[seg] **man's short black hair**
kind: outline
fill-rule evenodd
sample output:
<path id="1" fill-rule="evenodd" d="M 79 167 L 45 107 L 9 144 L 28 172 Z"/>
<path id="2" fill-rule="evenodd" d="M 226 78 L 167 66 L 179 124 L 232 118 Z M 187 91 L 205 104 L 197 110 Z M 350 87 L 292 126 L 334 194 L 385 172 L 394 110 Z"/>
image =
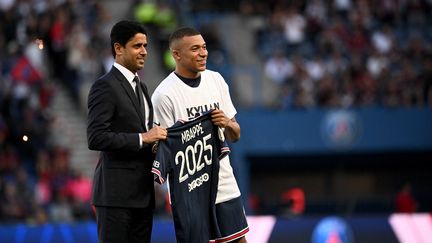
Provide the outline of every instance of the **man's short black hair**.
<path id="1" fill-rule="evenodd" d="M 118 43 L 122 46 L 126 46 L 126 43 L 138 33 L 141 33 L 147 36 L 147 32 L 144 26 L 141 24 L 137 22 L 128 20 L 123 20 L 118 22 L 112 27 L 110 36 L 111 42 L 111 47 L 113 56 L 115 59 L 115 55 L 114 44 Z"/>
<path id="2" fill-rule="evenodd" d="M 177 29 L 170 35 L 169 40 L 169 47 L 172 48 L 172 44 L 173 42 L 186 36 L 191 36 L 200 35 L 201 33 L 197 30 L 191 27 L 182 27 Z"/>

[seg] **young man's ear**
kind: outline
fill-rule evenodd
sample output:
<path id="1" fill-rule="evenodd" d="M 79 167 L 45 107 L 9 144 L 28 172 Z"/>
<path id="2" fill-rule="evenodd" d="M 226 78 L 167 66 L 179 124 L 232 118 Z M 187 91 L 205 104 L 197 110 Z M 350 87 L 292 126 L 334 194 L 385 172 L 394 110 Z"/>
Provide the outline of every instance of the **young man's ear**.
<path id="1" fill-rule="evenodd" d="M 172 55 L 175 60 L 179 60 L 180 58 L 179 51 L 174 49 L 173 51 L 172 49 Z"/>

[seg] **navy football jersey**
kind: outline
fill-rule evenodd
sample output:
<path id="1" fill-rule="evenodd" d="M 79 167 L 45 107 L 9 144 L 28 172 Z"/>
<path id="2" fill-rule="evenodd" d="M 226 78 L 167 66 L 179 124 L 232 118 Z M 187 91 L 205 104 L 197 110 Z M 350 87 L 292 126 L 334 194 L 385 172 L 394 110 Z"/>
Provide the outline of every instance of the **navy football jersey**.
<path id="1" fill-rule="evenodd" d="M 155 174 L 155 180 L 162 185 L 168 178 L 169 186 L 170 201 L 172 210 L 177 242 L 194 243 L 200 243 L 207 242 L 218 237 L 220 233 L 217 227 L 217 222 L 215 214 L 215 203 L 217 191 L 219 168 L 219 160 L 224 156 L 229 153 L 229 149 L 223 138 L 223 134 L 218 127 L 213 125 L 210 113 L 206 113 L 201 116 L 193 120 L 186 122 L 178 122 L 168 129 L 168 135 L 166 140 L 161 140 L 159 143 L 155 160 L 153 164 L 152 172 Z"/>

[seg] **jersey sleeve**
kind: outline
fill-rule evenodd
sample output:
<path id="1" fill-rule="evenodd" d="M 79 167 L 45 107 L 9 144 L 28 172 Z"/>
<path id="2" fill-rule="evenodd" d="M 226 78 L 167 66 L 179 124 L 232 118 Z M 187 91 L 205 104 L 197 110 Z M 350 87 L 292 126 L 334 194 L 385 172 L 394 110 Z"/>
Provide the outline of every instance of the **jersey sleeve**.
<path id="1" fill-rule="evenodd" d="M 164 141 L 160 141 L 158 147 L 155 159 L 152 166 L 152 172 L 154 175 L 154 180 L 160 184 L 164 184 L 167 179 L 168 172 L 169 174 L 171 170 L 170 160 L 169 162 L 170 154 L 170 150 L 168 144 Z"/>
<path id="2" fill-rule="evenodd" d="M 230 149 L 228 143 L 226 142 L 224 134 L 223 129 L 219 128 L 217 128 L 218 138 L 220 149 L 220 153 L 218 157 L 219 160 L 223 159 L 226 156 L 230 153 Z"/>

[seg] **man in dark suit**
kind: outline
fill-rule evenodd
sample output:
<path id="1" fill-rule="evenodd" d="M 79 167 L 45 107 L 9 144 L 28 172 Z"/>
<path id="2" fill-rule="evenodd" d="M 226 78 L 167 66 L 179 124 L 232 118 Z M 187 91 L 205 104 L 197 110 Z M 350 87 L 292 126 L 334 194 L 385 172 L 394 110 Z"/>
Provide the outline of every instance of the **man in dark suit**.
<path id="1" fill-rule="evenodd" d="M 150 242 L 151 238 L 154 205 L 155 201 L 153 176 L 151 170 L 154 157 L 152 150 L 154 143 L 161 139 L 166 139 L 167 133 L 166 129 L 153 125 L 153 108 L 145 84 L 140 82 L 136 72 L 143 68 L 147 52 L 147 34 L 145 29 L 141 24 L 131 21 L 120 21 L 113 26 L 110 35 L 112 53 L 115 59 L 112 69 L 93 84 L 88 97 L 88 120 L 87 135 L 89 149 L 101 151 L 99 160 L 96 167 L 93 181 L 92 202 L 95 207 L 99 241 L 116 243 L 127 242 Z"/>

